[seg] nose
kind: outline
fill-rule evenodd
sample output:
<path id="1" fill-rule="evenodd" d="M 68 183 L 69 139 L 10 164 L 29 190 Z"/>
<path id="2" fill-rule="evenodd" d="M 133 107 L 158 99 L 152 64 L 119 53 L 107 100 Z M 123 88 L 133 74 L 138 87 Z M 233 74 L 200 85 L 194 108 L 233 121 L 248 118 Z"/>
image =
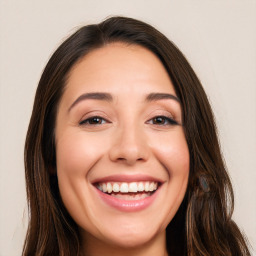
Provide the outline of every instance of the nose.
<path id="1" fill-rule="evenodd" d="M 148 142 L 142 128 L 141 127 L 127 126 L 118 130 L 114 136 L 113 144 L 109 152 L 109 156 L 111 161 L 123 163 L 127 165 L 133 165 L 138 162 L 144 162 L 148 160 L 149 154 L 149 149 Z"/>

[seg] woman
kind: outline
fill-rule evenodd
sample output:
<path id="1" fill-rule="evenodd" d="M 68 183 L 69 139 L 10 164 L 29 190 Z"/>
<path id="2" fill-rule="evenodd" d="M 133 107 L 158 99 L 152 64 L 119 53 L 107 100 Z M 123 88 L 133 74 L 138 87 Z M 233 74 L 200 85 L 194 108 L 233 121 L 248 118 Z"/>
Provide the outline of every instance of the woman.
<path id="1" fill-rule="evenodd" d="M 231 184 L 223 162 L 218 142 L 214 120 L 210 106 L 204 91 L 196 75 L 180 51 L 163 35 L 151 26 L 133 19 L 122 17 L 112 17 L 99 24 L 83 27 L 71 36 L 58 48 L 50 59 L 39 82 L 25 146 L 25 163 L 27 190 L 30 213 L 30 220 L 23 255 L 191 255 L 250 255 L 244 238 L 231 218 L 233 210 L 233 193 Z"/>

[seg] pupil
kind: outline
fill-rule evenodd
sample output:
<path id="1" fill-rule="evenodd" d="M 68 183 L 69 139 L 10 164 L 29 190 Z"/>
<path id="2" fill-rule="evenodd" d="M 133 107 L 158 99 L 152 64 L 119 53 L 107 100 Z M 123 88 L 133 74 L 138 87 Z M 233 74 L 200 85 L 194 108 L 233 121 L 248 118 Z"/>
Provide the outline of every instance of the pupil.
<path id="1" fill-rule="evenodd" d="M 93 117 L 90 121 L 91 124 L 100 124 L 101 123 L 101 119 L 96 117 L 94 119 Z"/>
<path id="2" fill-rule="evenodd" d="M 163 124 L 164 122 L 164 118 L 162 117 L 157 117 L 154 119 L 154 123 L 159 124 Z"/>

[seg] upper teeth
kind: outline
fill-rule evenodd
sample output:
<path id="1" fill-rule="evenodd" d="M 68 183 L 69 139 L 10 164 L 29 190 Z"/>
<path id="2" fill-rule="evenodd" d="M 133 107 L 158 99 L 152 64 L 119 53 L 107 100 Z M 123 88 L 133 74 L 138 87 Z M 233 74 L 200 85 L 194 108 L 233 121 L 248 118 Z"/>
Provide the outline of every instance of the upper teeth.
<path id="1" fill-rule="evenodd" d="M 104 192 L 110 193 L 115 192 L 127 193 L 130 192 L 136 193 L 137 192 L 143 192 L 143 191 L 147 192 L 151 192 L 156 190 L 158 186 L 158 183 L 156 182 L 151 182 L 148 181 L 144 182 L 129 182 L 131 183 L 123 182 L 114 182 L 98 183 L 97 186 L 98 189 Z"/>

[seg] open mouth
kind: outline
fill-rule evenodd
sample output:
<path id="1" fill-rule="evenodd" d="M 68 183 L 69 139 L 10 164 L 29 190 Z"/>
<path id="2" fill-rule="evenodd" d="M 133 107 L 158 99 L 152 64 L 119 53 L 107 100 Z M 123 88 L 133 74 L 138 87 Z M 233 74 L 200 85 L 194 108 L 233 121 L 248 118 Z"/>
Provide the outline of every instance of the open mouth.
<path id="1" fill-rule="evenodd" d="M 157 182 L 153 181 L 142 181 L 138 182 L 100 182 L 95 184 L 96 188 L 102 192 L 113 197 L 124 200 L 131 201 L 141 200 L 151 196 L 159 187 L 161 185 Z"/>

